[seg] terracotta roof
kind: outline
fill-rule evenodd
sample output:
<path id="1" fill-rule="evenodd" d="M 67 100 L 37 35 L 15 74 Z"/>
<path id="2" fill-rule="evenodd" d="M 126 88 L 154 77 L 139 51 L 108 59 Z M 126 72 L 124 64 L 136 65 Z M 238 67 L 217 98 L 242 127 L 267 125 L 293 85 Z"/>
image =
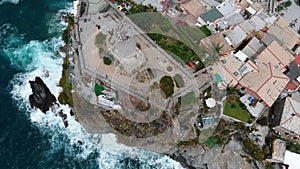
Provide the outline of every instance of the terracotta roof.
<path id="1" fill-rule="evenodd" d="M 202 39 L 200 42 L 200 46 L 203 45 L 204 45 L 205 49 L 204 49 L 207 53 L 211 53 L 214 49 L 214 46 L 218 45 L 218 44 L 223 47 L 220 49 L 220 53 L 224 53 L 229 51 L 228 55 L 232 49 L 230 45 L 229 46 L 223 35 L 221 32 L 217 32 L 217 33 L 210 36 Z"/>
<path id="2" fill-rule="evenodd" d="M 296 44 L 299 39 L 299 36 L 296 31 L 289 27 L 289 23 L 282 17 L 279 17 L 278 21 L 273 25 L 269 28 L 268 33 L 269 33 L 273 35 L 277 38 L 282 42 L 283 42 L 285 46 L 291 49 Z"/>
<path id="3" fill-rule="evenodd" d="M 204 6 L 197 0 L 191 0 L 187 2 L 179 5 L 183 8 L 193 16 L 195 17 L 199 17 L 201 14 L 206 12 L 206 10 Z"/>
<path id="4" fill-rule="evenodd" d="M 239 83 L 243 86 L 252 91 L 256 92 L 259 97 L 269 106 L 271 106 L 278 97 L 289 81 L 289 78 L 284 75 L 270 63 L 268 64 L 260 64 L 259 67 L 259 71 L 257 72 L 252 72 L 247 74 L 241 79 Z"/>
<path id="5" fill-rule="evenodd" d="M 282 47 L 275 41 L 273 41 L 269 46 L 259 54 L 255 60 L 257 62 L 266 64 L 270 62 L 273 65 L 279 69 L 283 72 L 284 71 L 286 66 L 294 60 L 294 57 Z"/>
<path id="6" fill-rule="evenodd" d="M 296 86 L 295 82 L 291 81 L 284 87 L 289 90 L 293 90 L 297 89 L 297 84 Z"/>
<path id="7" fill-rule="evenodd" d="M 296 57 L 294 61 L 295 61 L 296 64 L 300 65 L 300 52 Z"/>

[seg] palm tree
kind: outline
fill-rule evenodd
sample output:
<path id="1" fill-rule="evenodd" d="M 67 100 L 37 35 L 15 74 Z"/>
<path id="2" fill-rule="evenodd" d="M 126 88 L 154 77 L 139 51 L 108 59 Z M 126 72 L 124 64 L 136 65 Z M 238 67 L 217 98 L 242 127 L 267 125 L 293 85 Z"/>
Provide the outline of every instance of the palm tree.
<path id="1" fill-rule="evenodd" d="M 216 61 L 217 63 L 220 59 L 220 57 L 222 57 L 226 54 L 222 53 L 221 54 L 221 50 L 224 46 L 225 45 L 221 44 L 218 42 L 217 44 L 213 43 L 212 44 L 212 49 L 210 53 L 205 59 L 205 62 L 209 64 L 207 65 L 214 64 Z"/>

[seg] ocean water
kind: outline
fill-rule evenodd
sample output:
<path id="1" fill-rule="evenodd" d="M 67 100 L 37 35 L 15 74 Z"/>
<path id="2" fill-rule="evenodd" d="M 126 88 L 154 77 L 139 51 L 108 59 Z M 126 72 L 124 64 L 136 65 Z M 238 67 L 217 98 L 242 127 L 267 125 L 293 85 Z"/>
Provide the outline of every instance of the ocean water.
<path id="1" fill-rule="evenodd" d="M 57 74 L 61 74 L 62 68 L 61 66 L 63 58 L 54 54 L 63 43 L 60 37 L 62 31 L 66 25 L 61 21 L 61 15 L 67 12 L 72 5 L 72 1 L 66 0 L 0 0 L 0 111 L 0 169 L 52 169 L 69 168 L 92 169 L 97 168 L 110 169 L 143 168 L 141 169 L 152 168 L 163 169 L 182 168 L 179 164 L 168 157 L 140 149 L 127 147 L 116 142 L 113 134 L 101 135 L 89 135 L 74 119 L 69 118 L 69 128 L 64 128 L 61 118 L 53 115 L 62 109 L 66 112 L 69 112 L 69 106 L 60 105 L 45 114 L 37 110 L 30 108 L 28 98 L 31 93 L 31 89 L 28 82 L 37 76 L 41 77 L 50 89 L 53 94 L 57 97 L 61 90 L 57 85 L 60 78 Z"/>

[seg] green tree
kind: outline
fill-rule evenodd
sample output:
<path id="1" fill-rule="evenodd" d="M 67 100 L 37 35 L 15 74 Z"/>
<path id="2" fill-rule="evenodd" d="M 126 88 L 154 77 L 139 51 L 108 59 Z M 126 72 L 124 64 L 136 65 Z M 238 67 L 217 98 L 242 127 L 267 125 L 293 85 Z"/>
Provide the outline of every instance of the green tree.
<path id="1" fill-rule="evenodd" d="M 104 64 L 109 65 L 113 62 L 112 61 L 111 59 L 107 57 L 103 57 L 103 60 Z"/>

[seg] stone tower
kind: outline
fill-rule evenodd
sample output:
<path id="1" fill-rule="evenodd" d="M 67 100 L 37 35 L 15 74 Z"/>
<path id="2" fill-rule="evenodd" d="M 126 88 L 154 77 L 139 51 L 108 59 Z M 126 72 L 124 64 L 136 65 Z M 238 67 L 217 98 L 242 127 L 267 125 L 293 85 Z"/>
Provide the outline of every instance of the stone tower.
<path id="1" fill-rule="evenodd" d="M 135 31 L 132 25 L 129 24 L 126 20 L 122 20 L 116 27 L 114 30 L 114 36 L 113 34 L 114 42 L 114 46 L 113 53 L 114 57 L 118 60 L 124 69 L 129 73 L 131 73 L 142 65 L 145 61 L 145 57 L 143 53 L 137 48 L 135 38 Z"/>
<path id="2" fill-rule="evenodd" d="M 118 53 L 119 56 L 125 59 L 129 59 L 132 57 L 134 57 L 136 50 L 136 42 L 134 38 L 134 30 L 132 26 L 127 22 L 125 21 L 123 21 L 119 23 L 115 29 L 114 32 L 116 39 L 116 49 Z"/>

